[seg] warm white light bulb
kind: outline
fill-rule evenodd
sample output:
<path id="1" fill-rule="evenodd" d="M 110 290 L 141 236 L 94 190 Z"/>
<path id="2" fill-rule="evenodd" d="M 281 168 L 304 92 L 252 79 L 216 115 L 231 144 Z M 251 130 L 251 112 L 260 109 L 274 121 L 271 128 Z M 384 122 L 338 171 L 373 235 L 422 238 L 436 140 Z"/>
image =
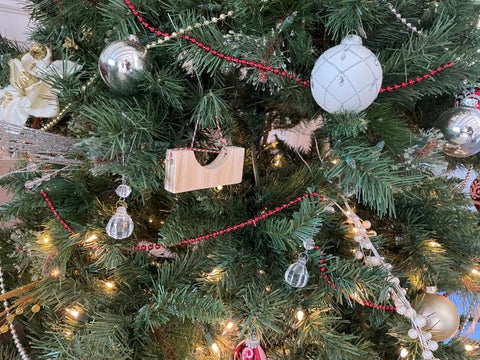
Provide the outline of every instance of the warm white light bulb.
<path id="1" fill-rule="evenodd" d="M 113 289 L 114 287 L 114 283 L 110 281 L 106 281 L 104 284 L 106 289 L 109 290 Z"/>
<path id="2" fill-rule="evenodd" d="M 89 236 L 86 240 L 87 243 L 90 243 L 96 241 L 98 238 L 96 234 L 93 234 Z"/>
<path id="3" fill-rule="evenodd" d="M 474 348 L 472 345 L 468 344 L 465 345 L 465 350 L 468 352 L 472 351 Z"/>
<path id="4" fill-rule="evenodd" d="M 78 310 L 72 309 L 67 309 L 67 311 L 70 315 L 72 317 L 75 319 L 78 319 L 79 315 L 80 317 L 80 312 Z"/>
<path id="5" fill-rule="evenodd" d="M 305 314 L 303 310 L 298 310 L 296 313 L 296 317 L 299 322 L 300 322 L 304 319 L 305 315 Z"/>
<path id="6" fill-rule="evenodd" d="M 409 353 L 407 349 L 403 348 L 402 348 L 400 353 L 400 357 L 402 358 L 406 358 L 407 357 Z"/>
<path id="7" fill-rule="evenodd" d="M 226 326 L 226 329 L 230 330 L 234 327 L 234 323 L 233 322 L 229 322 Z"/>
<path id="8" fill-rule="evenodd" d="M 283 159 L 281 155 L 276 155 L 274 159 L 274 166 L 277 167 L 281 167 L 282 165 L 282 159 Z"/>
<path id="9" fill-rule="evenodd" d="M 480 274 L 480 272 L 476 269 L 472 269 L 471 272 L 473 275 L 477 275 Z"/>
<path id="10" fill-rule="evenodd" d="M 50 275 L 55 278 L 59 276 L 60 274 L 60 270 L 57 268 L 55 268 L 51 270 Z"/>
<path id="11" fill-rule="evenodd" d="M 216 353 L 217 354 L 221 353 L 220 352 L 219 346 L 215 343 L 212 343 L 211 347 L 212 351 Z"/>
<path id="12" fill-rule="evenodd" d="M 42 240 L 44 244 L 48 244 L 50 240 L 48 236 L 45 236 Z"/>

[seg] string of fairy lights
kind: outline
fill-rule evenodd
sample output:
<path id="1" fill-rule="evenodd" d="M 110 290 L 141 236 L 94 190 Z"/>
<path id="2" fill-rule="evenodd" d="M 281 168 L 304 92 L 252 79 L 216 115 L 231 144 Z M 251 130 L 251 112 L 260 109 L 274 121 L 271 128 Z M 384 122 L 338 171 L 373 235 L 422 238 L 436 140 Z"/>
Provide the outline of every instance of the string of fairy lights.
<path id="1" fill-rule="evenodd" d="M 371 242 L 370 237 L 376 236 L 376 232 L 370 229 L 372 224 L 367 220 L 360 219 L 346 201 L 343 207 L 336 203 L 329 203 L 326 207 L 330 208 L 334 204 L 347 219 L 347 223 L 351 226 L 352 237 L 358 245 L 358 249 L 351 250 L 357 260 L 364 260 L 367 266 L 382 266 L 388 270 L 393 267 L 384 261 Z M 424 348 L 423 354 L 425 359 L 433 359 L 432 351 L 438 349 L 438 344 L 431 339 L 431 335 L 421 330 L 424 325 L 424 319 L 414 312 L 406 296 L 406 291 L 400 287 L 398 278 L 391 275 L 390 280 L 394 286 L 395 292 L 391 294 L 395 301 L 397 313 L 411 318 L 413 328 L 409 332 L 409 336 L 413 339 L 418 339 Z M 203 274 L 208 282 L 217 282 L 221 280 L 225 272 L 222 268 L 216 267 L 209 273 Z M 70 321 L 77 320 L 83 313 L 82 307 L 77 304 L 65 310 L 66 315 Z M 109 278 L 100 281 L 101 285 L 106 293 L 113 293 L 117 287 L 116 280 Z M 87 235 L 83 243 L 86 248 L 96 249 L 99 238 L 97 234 L 93 233 Z M 308 311 L 302 308 L 293 309 L 293 316 L 299 324 L 306 319 Z M 47 247 L 51 246 L 50 237 L 43 233 L 38 243 Z M 212 340 L 209 345 L 213 353 L 221 355 L 221 350 L 217 342 Z M 50 274 L 52 278 L 61 278 L 61 270 L 55 267 L 51 269 Z M 232 330 L 236 325 L 233 320 L 226 322 L 224 333 Z M 409 354 L 408 348 L 402 348 L 399 353 L 399 358 L 408 358 Z M 479 348 L 472 344 L 465 344 L 465 352 L 475 351 Z M 365 307 L 365 302 L 355 293 L 349 296 Z M 428 245 L 433 249 L 441 248 L 441 244 L 433 240 Z M 480 270 L 472 269 L 471 276 L 480 276 Z M 272 288 L 266 285 L 265 292 L 271 292 Z M 259 275 L 266 274 L 265 270 L 258 270 Z M 214 235 L 200 240 L 214 239 Z M 314 191 L 312 198 L 317 198 L 318 194 Z M 177 245 L 181 246 L 185 244 L 181 242 Z M 73 335 L 70 330 L 68 336 Z M 148 248 L 138 250 L 149 250 Z M 404 315 L 410 313 L 414 315 Z"/>
<path id="2" fill-rule="evenodd" d="M 362 239 L 358 241 L 360 248 L 354 252 L 357 259 L 363 259 L 368 262 L 363 250 L 373 251 L 370 261 L 377 260 L 379 264 L 384 264 L 383 260 L 369 241 L 370 231 L 368 226 L 369 222 L 360 220 L 349 206 L 341 207 L 337 205 L 354 229 L 361 232 Z M 234 15 L 233 10 L 197 24 L 183 28 L 148 45 L 147 48 L 152 48 L 165 42 L 182 37 L 185 33 L 199 27 L 214 24 Z M 68 321 L 77 322 L 85 312 L 81 304 L 75 304 L 65 309 L 65 316 Z M 110 278 L 99 280 L 99 284 L 105 293 L 113 294 L 118 287 L 117 280 Z M 44 191 L 42 193 L 52 212 L 66 230 L 73 234 L 73 230 L 60 216 Z M 57 116 L 41 128 L 45 130 L 49 130 L 58 123 L 71 107 L 73 103 L 69 103 Z M 296 308 L 292 310 L 294 320 L 299 324 L 308 319 L 308 309 Z M 23 360 L 30 360 L 19 340 L 11 323 L 10 328 L 16 346 Z M 421 34 L 420 30 L 406 21 L 389 2 L 388 4 L 390 9 L 402 23 L 406 25 L 411 31 Z M 84 241 L 84 246 L 95 249 L 98 238 L 98 234 L 89 234 Z M 428 351 L 428 340 L 423 339 L 421 327 L 412 320 L 413 326 L 418 333 L 418 337 L 423 347 Z M 52 246 L 50 236 L 43 234 L 39 241 L 40 246 L 51 249 Z M 214 281 L 221 279 L 222 269 L 216 268 L 205 277 Z M 216 341 L 208 341 L 212 352 L 220 356 L 222 350 Z M 52 278 L 59 279 L 63 276 L 60 268 L 52 267 L 49 273 Z M 238 326 L 231 320 L 225 323 L 224 333 L 232 331 Z M 407 348 L 401 348 L 399 352 L 399 358 L 408 358 L 410 354 Z M 402 291 L 398 291 L 397 296 L 402 299 L 398 300 L 405 305 L 409 303 Z M 280 167 L 282 159 L 281 155 L 276 155 L 273 166 Z M 474 351 L 478 348 L 468 343 L 465 347 L 465 351 L 469 352 Z M 83 92 L 95 81 L 95 77 L 89 80 L 82 88 Z M 4 294 L 3 276 L 0 269 L 0 291 Z M 64 331 L 66 338 L 72 338 L 73 329 Z M 480 276 L 480 270 L 473 269 L 471 273 L 475 276 Z M 432 240 L 432 247 L 442 246 Z M 385 91 L 397 90 L 397 88 L 388 87 Z M 407 86 L 413 84 L 398 85 L 398 88 Z M 271 288 L 267 286 L 265 290 L 270 293 Z M 265 270 L 259 270 L 259 274 L 264 274 Z M 453 66 L 452 62 L 444 67 Z M 153 219 L 149 218 L 148 222 L 152 223 Z M 359 251 L 365 256 L 360 257 Z M 124 1 L 129 5 L 131 1 Z M 427 359 L 433 357 L 423 356 Z M 216 190 L 221 191 L 222 187 Z"/>

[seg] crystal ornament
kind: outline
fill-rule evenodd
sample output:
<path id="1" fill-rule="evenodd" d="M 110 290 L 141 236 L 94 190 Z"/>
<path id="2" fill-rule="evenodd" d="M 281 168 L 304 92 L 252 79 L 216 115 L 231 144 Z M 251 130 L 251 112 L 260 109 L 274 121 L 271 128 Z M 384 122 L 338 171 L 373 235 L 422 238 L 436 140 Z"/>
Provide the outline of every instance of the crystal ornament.
<path id="1" fill-rule="evenodd" d="M 303 241 L 303 247 L 307 250 L 313 250 L 315 247 L 315 242 L 311 239 Z"/>
<path id="2" fill-rule="evenodd" d="M 126 198 L 131 194 L 132 190 L 129 186 L 125 184 L 120 184 L 115 191 L 117 195 L 121 198 Z"/>
<path id="3" fill-rule="evenodd" d="M 290 265 L 286 271 L 284 277 L 285 281 L 291 286 L 297 288 L 301 288 L 305 287 L 308 281 L 309 277 L 308 271 L 306 265 L 307 259 L 303 257 L 300 257 L 297 262 Z"/>
<path id="4" fill-rule="evenodd" d="M 323 53 L 316 62 L 311 74 L 311 88 L 312 94 L 317 104 L 330 114 L 344 111 L 352 111 L 359 112 L 371 105 L 378 95 L 382 82 L 383 74 L 382 67 L 374 53 L 362 45 L 362 39 L 356 35 L 349 35 L 342 40 L 341 44 L 331 48 Z"/>
<path id="5" fill-rule="evenodd" d="M 116 211 L 115 215 L 110 219 L 106 227 L 106 231 L 109 236 L 115 239 L 119 240 L 127 238 L 133 233 L 134 228 L 134 224 L 131 218 L 128 214 L 126 208 L 123 206 L 119 206 Z"/>

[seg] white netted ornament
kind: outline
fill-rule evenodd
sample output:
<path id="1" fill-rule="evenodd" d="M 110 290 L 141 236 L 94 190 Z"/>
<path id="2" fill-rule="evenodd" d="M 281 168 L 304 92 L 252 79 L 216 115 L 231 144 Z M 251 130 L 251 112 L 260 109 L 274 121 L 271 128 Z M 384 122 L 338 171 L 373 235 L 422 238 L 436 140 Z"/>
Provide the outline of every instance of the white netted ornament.
<path id="1" fill-rule="evenodd" d="M 381 86 L 383 75 L 381 64 L 373 52 L 363 46 L 361 38 L 356 35 L 347 35 L 340 44 L 324 52 L 316 62 L 311 74 L 311 90 L 316 103 L 329 113 L 335 113 L 345 111 L 354 111 L 359 112 L 371 105 L 378 95 Z"/>

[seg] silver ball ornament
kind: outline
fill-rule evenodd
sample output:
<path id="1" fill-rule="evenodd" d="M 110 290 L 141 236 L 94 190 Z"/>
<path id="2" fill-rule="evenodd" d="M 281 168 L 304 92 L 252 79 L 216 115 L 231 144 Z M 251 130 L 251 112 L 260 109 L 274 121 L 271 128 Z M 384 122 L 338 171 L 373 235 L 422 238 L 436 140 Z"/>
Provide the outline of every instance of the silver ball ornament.
<path id="1" fill-rule="evenodd" d="M 145 68 L 145 63 L 146 49 L 132 37 L 129 39 L 116 41 L 109 44 L 102 52 L 99 58 L 99 68 L 100 74 L 104 82 L 115 92 L 122 95 L 131 95 L 137 91 L 139 81 Z"/>
<path id="2" fill-rule="evenodd" d="M 470 107 L 463 107 L 462 106 L 452 108 L 444 112 L 440 117 L 437 125 L 444 135 L 447 142 L 444 146 L 443 150 L 447 155 L 455 157 L 466 157 L 477 154 L 480 150 L 480 110 Z"/>

